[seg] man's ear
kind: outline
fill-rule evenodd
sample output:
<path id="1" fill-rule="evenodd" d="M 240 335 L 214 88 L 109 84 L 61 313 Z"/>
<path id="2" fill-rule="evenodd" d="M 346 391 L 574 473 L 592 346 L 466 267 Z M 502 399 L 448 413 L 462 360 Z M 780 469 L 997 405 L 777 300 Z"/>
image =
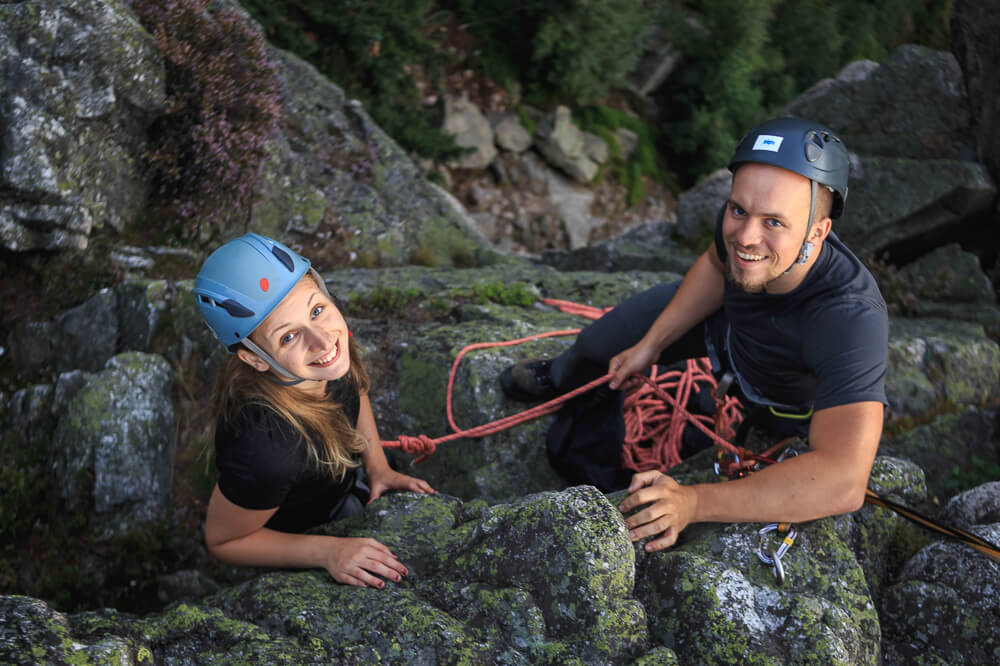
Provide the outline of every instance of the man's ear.
<path id="1" fill-rule="evenodd" d="M 238 358 L 260 372 L 267 372 L 271 367 L 262 359 L 248 349 L 240 349 L 235 352 Z"/>
<path id="2" fill-rule="evenodd" d="M 813 224 L 809 234 L 809 241 L 815 244 L 822 242 L 827 236 L 831 230 L 832 226 L 832 219 L 828 216 Z"/>

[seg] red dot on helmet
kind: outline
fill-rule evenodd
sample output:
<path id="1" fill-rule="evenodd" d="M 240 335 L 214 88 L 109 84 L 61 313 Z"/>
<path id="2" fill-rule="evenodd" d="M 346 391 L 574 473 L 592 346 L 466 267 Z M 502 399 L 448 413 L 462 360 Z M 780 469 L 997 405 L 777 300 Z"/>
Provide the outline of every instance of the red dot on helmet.
<path id="1" fill-rule="evenodd" d="M 267 279 L 268 278 L 261 278 L 260 281 L 260 287 L 262 291 L 267 292 L 269 288 L 269 283 Z"/>

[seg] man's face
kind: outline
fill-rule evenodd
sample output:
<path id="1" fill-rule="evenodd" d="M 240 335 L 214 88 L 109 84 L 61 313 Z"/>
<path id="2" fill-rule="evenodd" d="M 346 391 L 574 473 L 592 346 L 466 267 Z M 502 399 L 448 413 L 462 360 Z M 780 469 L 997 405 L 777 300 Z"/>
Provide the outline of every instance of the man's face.
<path id="1" fill-rule="evenodd" d="M 765 290 L 769 293 L 784 293 L 797 286 L 806 272 L 797 270 L 784 274 L 797 258 L 806 234 L 810 200 L 810 182 L 807 178 L 782 168 L 756 163 L 748 163 L 738 168 L 735 174 L 723 222 L 722 233 L 727 253 L 726 276 L 733 284 L 748 293 L 758 293 Z"/>

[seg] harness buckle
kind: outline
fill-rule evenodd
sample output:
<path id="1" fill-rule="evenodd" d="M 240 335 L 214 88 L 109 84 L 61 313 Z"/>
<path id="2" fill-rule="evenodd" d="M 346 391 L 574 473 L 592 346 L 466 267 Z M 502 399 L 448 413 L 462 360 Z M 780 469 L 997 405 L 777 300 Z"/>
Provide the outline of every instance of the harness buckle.
<path id="1" fill-rule="evenodd" d="M 734 372 L 727 370 L 719 380 L 712 393 L 713 398 L 718 402 L 724 401 L 727 394 L 735 378 Z"/>

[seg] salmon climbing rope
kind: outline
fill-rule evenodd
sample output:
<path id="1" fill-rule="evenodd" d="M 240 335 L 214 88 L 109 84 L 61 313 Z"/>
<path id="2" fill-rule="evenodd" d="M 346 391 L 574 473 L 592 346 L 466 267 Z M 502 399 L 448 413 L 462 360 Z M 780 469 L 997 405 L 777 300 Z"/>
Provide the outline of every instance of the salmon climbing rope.
<path id="1" fill-rule="evenodd" d="M 692 394 L 702 390 L 714 390 L 716 382 L 710 371 L 708 359 L 689 360 L 685 370 L 665 372 L 652 368 L 649 377 L 635 375 L 626 386 L 625 416 L 626 434 L 622 452 L 622 463 L 625 468 L 634 470 L 667 469 L 680 462 L 682 435 L 686 425 L 693 424 L 720 446 L 724 447 L 735 456 L 744 452 L 728 443 L 742 417 L 738 402 L 733 397 L 724 400 L 716 416 L 692 414 L 686 406 Z M 458 439 L 483 437 L 558 411 L 564 403 L 609 381 L 612 375 L 607 374 L 552 400 L 495 421 L 471 428 L 463 428 L 455 422 L 453 407 L 454 383 L 460 363 L 465 355 L 475 350 L 513 346 L 540 339 L 579 334 L 580 328 L 550 331 L 506 341 L 473 343 L 463 348 L 456 356 L 450 369 L 446 394 L 446 414 L 451 433 L 442 437 L 400 436 L 396 439 L 382 442 L 383 447 L 399 448 L 405 452 L 418 455 L 415 462 L 421 462 L 434 453 L 438 445 Z M 557 299 L 542 299 L 542 303 L 595 321 L 610 310 Z"/>
<path id="2" fill-rule="evenodd" d="M 688 423 L 700 430 L 714 442 L 717 452 L 716 470 L 720 475 L 739 477 L 752 472 L 760 466 L 777 462 L 774 458 L 793 438 L 785 439 L 759 454 L 731 443 L 736 428 L 742 419 L 739 402 L 733 397 L 715 395 L 716 382 L 707 359 L 688 360 L 685 371 L 670 371 L 662 373 L 654 366 L 648 376 L 634 374 L 626 385 L 625 417 L 626 435 L 622 453 L 623 467 L 637 471 L 666 470 L 680 462 L 681 436 Z M 578 334 L 580 328 L 545 332 L 508 341 L 473 343 L 462 349 L 453 361 L 449 374 L 446 397 L 446 414 L 452 433 L 435 439 L 427 436 L 400 436 L 395 440 L 383 441 L 382 446 L 417 455 L 418 463 L 433 455 L 438 445 L 459 439 L 472 439 L 494 434 L 559 410 L 564 403 L 609 381 L 613 376 L 609 373 L 552 400 L 486 424 L 466 429 L 460 427 L 454 420 L 452 401 L 455 379 L 460 362 L 467 353 L 480 349 L 512 346 L 539 339 Z M 866 502 L 890 510 L 924 527 L 960 541 L 1000 563 L 1000 547 L 970 532 L 949 526 L 879 496 L 869 489 L 866 493 Z M 596 320 L 610 310 L 554 299 L 542 299 L 543 303 L 569 313 Z M 692 394 L 701 390 L 712 390 L 716 406 L 715 417 L 693 414 L 685 407 Z M 765 563 L 772 563 L 778 573 L 781 556 L 776 552 L 772 558 L 761 557 Z M 794 535 L 785 536 L 785 550 L 791 545 Z M 773 529 L 768 525 L 761 531 Z"/>

